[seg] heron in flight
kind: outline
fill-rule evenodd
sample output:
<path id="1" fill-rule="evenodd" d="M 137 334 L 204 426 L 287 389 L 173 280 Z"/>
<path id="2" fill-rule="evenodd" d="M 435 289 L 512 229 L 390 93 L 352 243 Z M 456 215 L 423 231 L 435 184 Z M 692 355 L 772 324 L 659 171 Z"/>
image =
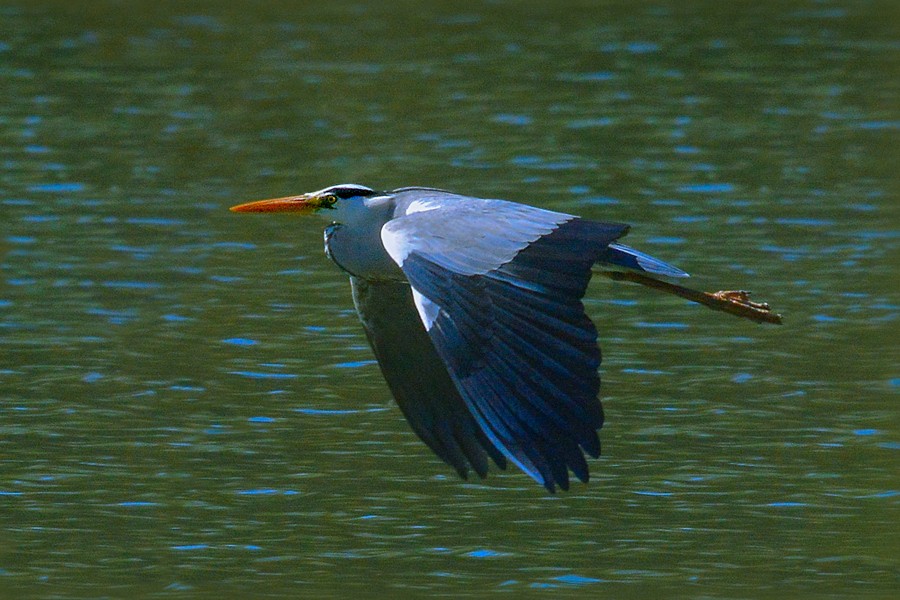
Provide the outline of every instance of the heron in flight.
<path id="1" fill-rule="evenodd" d="M 321 215 L 331 222 L 325 229 L 325 253 L 349 276 L 355 307 L 389 389 L 414 432 L 464 479 L 471 470 L 485 478 L 490 459 L 502 470 L 511 462 L 550 491 L 569 488 L 569 471 L 586 483 L 590 474 L 585 456 L 598 457 L 601 449 L 598 432 L 603 423 L 598 370 L 601 358 L 595 326 L 585 313 L 582 299 L 595 268 L 611 278 L 644 284 L 731 313 L 761 322 L 780 322 L 767 305 L 749 301 L 746 292 L 701 293 L 657 278 L 686 278 L 684 271 L 621 243 L 629 225 L 594 221 L 504 200 L 475 198 L 433 188 L 411 187 L 380 192 L 357 184 L 343 184 L 300 195 L 246 203 L 230 208 L 236 212 L 280 212 Z"/>

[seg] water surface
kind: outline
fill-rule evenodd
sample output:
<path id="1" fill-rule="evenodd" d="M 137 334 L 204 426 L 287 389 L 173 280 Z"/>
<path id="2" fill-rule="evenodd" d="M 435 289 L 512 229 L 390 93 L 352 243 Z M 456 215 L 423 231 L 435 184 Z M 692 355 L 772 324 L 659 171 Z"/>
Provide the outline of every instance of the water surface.
<path id="1" fill-rule="evenodd" d="M 654 3 L 389 3 L 382 7 L 363 3 L 8 3 L 0 8 L 0 221 L 0 595 L 22 597 L 345 597 L 349 594 L 478 597 L 535 593 L 620 597 L 886 597 L 897 588 L 898 319 L 898 40 L 890 2 L 760 2 L 740 8 L 661 1 Z M 552 497 L 518 471 L 464 483 L 418 442 L 391 401 L 352 310 L 346 279 L 322 257 L 320 223 L 229 214 L 231 204 L 351 181 L 378 187 L 430 185 L 634 224 L 628 242 L 688 270 L 702 289 L 750 288 L 786 315 L 783 328 L 757 326 L 624 284 L 595 280 L 585 301 L 603 346 L 604 456 L 592 462 L 593 481 Z"/>

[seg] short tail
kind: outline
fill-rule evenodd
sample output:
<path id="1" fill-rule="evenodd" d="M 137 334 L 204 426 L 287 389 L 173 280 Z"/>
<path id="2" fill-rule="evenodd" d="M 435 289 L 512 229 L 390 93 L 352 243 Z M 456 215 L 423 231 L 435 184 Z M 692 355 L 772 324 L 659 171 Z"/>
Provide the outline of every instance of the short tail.
<path id="1" fill-rule="evenodd" d="M 601 257 L 600 261 L 608 264 L 657 275 L 669 277 L 688 277 L 689 274 L 675 267 L 653 257 L 627 246 L 617 243 L 611 243 L 605 256 Z"/>

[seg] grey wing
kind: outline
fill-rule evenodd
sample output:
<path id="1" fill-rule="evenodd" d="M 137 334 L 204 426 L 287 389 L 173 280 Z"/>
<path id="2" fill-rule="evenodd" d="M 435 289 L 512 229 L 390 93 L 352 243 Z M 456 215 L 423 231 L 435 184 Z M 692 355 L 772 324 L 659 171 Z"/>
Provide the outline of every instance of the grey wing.
<path id="1" fill-rule="evenodd" d="M 599 456 L 600 446 L 596 431 L 603 423 L 597 370 L 600 360 L 596 328 L 585 314 L 581 300 L 591 276 L 591 266 L 605 254 L 610 243 L 628 231 L 625 225 L 592 222 L 532 208 L 525 225 L 518 204 L 508 211 L 502 202 L 493 206 L 488 220 L 472 217 L 478 211 L 440 207 L 391 220 L 381 231 L 385 247 L 410 281 L 419 315 L 460 394 L 485 434 L 509 459 L 549 490 L 568 487 L 568 470 L 585 482 L 589 474 L 583 453 Z M 540 225 L 546 232 L 533 236 L 533 229 Z"/>
<path id="2" fill-rule="evenodd" d="M 564 223 L 573 220 L 574 216 L 501 200 L 475 198 L 429 188 L 405 188 L 397 191 L 397 210 L 395 217 L 419 215 L 416 219 L 419 227 L 437 235 L 421 237 L 415 241 L 416 251 L 445 268 L 461 273 L 483 273 L 512 259 L 527 243 L 551 232 Z M 620 243 L 610 243 L 597 261 L 607 265 L 670 277 L 687 277 L 687 273 L 659 259 Z M 403 238 L 393 238 L 394 247 L 389 249 L 400 264 L 410 249 L 403 246 Z M 438 210 L 434 215 L 425 216 L 420 213 Z M 446 248 L 454 248 L 453 253 L 447 253 Z"/>
<path id="3" fill-rule="evenodd" d="M 501 200 L 481 199 L 433 190 L 417 191 L 398 196 L 395 218 L 387 223 L 382 231 L 382 241 L 389 254 L 401 267 L 405 257 L 413 251 L 446 269 L 462 274 L 484 273 L 510 260 L 528 243 L 555 230 L 561 224 L 575 218 L 570 215 Z M 404 235 L 408 232 L 414 234 L 420 233 L 424 235 Z M 391 235 L 395 231 L 400 235 Z"/>
<path id="4" fill-rule="evenodd" d="M 476 423 L 459 394 L 421 323 L 413 301 L 410 286 L 401 282 L 370 282 L 351 276 L 354 302 L 382 372 L 399 407 L 414 431 L 440 458 L 452 466 L 463 478 L 467 477 L 469 465 L 482 477 L 487 475 L 489 454 L 500 468 L 505 468 L 505 458 L 491 443 Z"/>

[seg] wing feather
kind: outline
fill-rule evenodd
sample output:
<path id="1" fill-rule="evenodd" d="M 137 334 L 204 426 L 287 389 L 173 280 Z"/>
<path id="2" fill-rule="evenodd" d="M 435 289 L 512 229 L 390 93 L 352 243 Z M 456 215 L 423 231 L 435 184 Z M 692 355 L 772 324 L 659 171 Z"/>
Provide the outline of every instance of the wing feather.
<path id="1" fill-rule="evenodd" d="M 414 304 L 410 287 L 402 282 L 369 282 L 351 276 L 354 299 L 367 335 L 392 394 L 415 433 L 443 460 L 452 466 L 465 479 L 470 467 L 482 477 L 487 475 L 489 455 L 500 468 L 505 468 L 505 457 L 488 439 L 469 411 L 425 331 Z"/>
<path id="2" fill-rule="evenodd" d="M 593 222 L 531 208 L 523 213 L 518 205 L 496 201 L 488 201 L 497 221 L 487 236 L 477 235 L 485 211 L 441 205 L 391 220 L 381 231 L 385 247 L 407 277 L 414 290 L 439 309 L 420 317 L 459 394 L 487 438 L 519 467 L 550 490 L 569 487 L 568 471 L 585 482 L 590 477 L 584 455 L 598 456 L 600 448 L 597 432 L 604 419 L 598 395 L 600 381 L 597 371 L 600 361 L 596 328 L 585 314 L 581 300 L 591 275 L 591 265 L 606 254 L 609 244 L 626 233 L 628 226 Z M 539 229 L 511 224 L 524 215 L 536 220 Z"/>

